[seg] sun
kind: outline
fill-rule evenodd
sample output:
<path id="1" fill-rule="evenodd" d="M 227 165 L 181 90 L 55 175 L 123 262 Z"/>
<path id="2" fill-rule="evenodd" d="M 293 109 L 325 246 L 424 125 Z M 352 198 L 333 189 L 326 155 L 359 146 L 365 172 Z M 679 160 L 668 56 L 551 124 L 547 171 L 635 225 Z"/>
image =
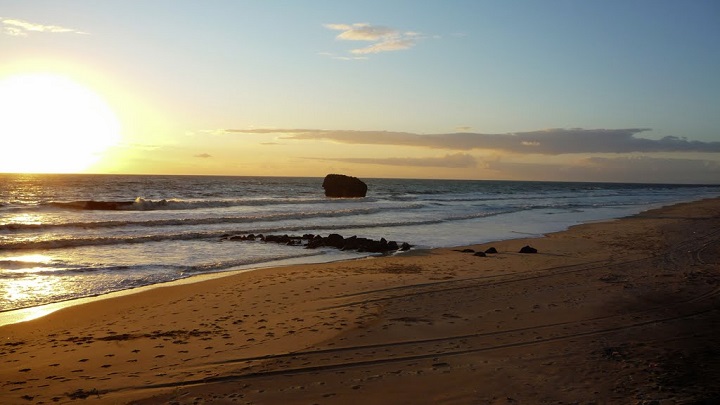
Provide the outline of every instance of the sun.
<path id="1" fill-rule="evenodd" d="M 121 140 L 119 120 L 101 97 L 88 88 L 64 76 L 49 74 L 32 74 L 14 75 L 0 80 L 0 173 L 77 173 L 87 169 L 101 158 L 101 153 Z"/>

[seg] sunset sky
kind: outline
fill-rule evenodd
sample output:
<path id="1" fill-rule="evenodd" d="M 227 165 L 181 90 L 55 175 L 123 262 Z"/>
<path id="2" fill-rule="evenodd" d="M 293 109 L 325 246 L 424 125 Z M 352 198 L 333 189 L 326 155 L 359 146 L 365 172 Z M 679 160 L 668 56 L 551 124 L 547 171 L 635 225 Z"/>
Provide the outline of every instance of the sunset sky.
<path id="1" fill-rule="evenodd" d="M 107 173 L 319 176 L 334 172 L 364 177 L 720 183 L 720 2 L 714 0 L 480 1 L 190 1 L 0 0 L 0 172 L 38 171 Z"/>

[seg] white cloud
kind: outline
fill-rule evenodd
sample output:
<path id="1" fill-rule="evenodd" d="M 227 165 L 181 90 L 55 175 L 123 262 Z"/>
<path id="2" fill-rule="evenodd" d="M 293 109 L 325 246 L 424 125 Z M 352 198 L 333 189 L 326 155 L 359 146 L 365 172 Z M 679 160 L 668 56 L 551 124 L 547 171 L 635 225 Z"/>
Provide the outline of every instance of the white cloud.
<path id="1" fill-rule="evenodd" d="M 0 24 L 2 24 L 2 30 L 6 35 L 15 36 L 26 36 L 31 32 L 56 33 L 65 33 L 86 34 L 88 33 L 71 28 L 54 25 L 48 25 L 33 23 L 24 20 L 4 18 L 0 17 Z"/>
<path id="2" fill-rule="evenodd" d="M 365 23 L 356 23 L 351 25 L 345 24 L 325 24 L 324 27 L 336 31 L 341 31 L 335 38 L 339 40 L 372 42 L 368 46 L 351 49 L 350 52 L 354 55 L 362 55 L 404 50 L 413 47 L 416 43 L 417 39 L 421 38 L 421 34 L 411 31 L 403 32 L 399 30 L 383 26 L 376 26 Z"/>
<path id="3" fill-rule="evenodd" d="M 356 55 L 372 54 L 393 51 L 408 49 L 414 46 L 414 41 L 406 39 L 399 39 L 393 40 L 383 41 L 363 48 L 359 48 L 351 50 L 351 54 L 352 53 Z"/>
<path id="4" fill-rule="evenodd" d="M 327 24 L 325 27 L 332 30 L 343 31 L 335 37 L 341 40 L 364 41 L 380 41 L 389 38 L 393 38 L 399 35 L 398 31 L 388 27 L 379 26 L 375 26 L 365 23 L 357 23 L 352 25 L 340 24 Z"/>

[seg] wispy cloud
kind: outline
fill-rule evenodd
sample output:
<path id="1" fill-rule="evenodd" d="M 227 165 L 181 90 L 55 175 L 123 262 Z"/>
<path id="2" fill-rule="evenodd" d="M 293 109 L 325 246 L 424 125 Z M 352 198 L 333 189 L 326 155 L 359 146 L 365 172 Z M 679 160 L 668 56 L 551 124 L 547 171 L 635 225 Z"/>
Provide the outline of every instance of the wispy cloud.
<path id="1" fill-rule="evenodd" d="M 272 134 L 280 136 L 284 139 L 301 140 L 325 140 L 348 144 L 409 146 L 450 150 L 492 150 L 511 153 L 555 155 L 579 153 L 619 153 L 642 152 L 697 152 L 720 153 L 720 142 L 692 141 L 684 138 L 669 136 L 659 139 L 642 138 L 637 135 L 651 130 L 646 128 L 608 129 L 576 129 L 554 129 L 502 134 L 487 134 L 466 132 L 437 134 L 420 134 L 405 132 L 334 130 L 300 129 L 231 129 L 226 131 L 231 132 L 253 134 Z"/>
<path id="2" fill-rule="evenodd" d="M 325 24 L 324 27 L 328 29 L 341 32 L 336 37 L 337 40 L 370 42 L 366 46 L 355 48 L 348 51 L 355 57 L 341 57 L 339 58 L 350 59 L 360 57 L 364 55 L 403 50 L 411 48 L 416 44 L 418 39 L 422 37 L 420 33 L 409 31 L 401 31 L 393 28 L 382 26 L 378 26 L 365 23 L 355 23 L 353 24 Z"/>
<path id="3" fill-rule="evenodd" d="M 207 153 L 200 153 L 202 154 L 197 154 L 192 157 L 199 158 L 204 158 L 202 159 L 210 158 L 213 156 Z"/>
<path id="4" fill-rule="evenodd" d="M 470 168 L 478 166 L 475 158 L 470 155 L 461 153 L 449 154 L 442 157 L 410 158 L 310 158 L 315 160 L 336 161 L 348 163 L 365 164 L 393 166 L 418 167 L 451 168 Z"/>
<path id="5" fill-rule="evenodd" d="M 63 33 L 86 34 L 88 33 L 71 28 L 54 25 L 39 24 L 17 19 L 13 19 L 0 17 L 0 23 L 2 26 L 2 32 L 7 35 L 14 36 L 27 36 L 30 32 L 45 33 Z"/>

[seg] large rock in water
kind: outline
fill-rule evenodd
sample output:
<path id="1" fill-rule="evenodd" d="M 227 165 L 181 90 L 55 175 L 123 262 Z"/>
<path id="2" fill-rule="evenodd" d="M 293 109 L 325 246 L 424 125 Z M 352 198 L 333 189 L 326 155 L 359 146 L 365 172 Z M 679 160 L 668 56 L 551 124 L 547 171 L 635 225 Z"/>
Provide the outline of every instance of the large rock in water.
<path id="1" fill-rule="evenodd" d="M 325 190 L 325 195 L 328 197 L 365 197 L 367 192 L 367 185 L 362 181 L 355 177 L 338 174 L 329 174 L 325 178 L 322 185 Z"/>

